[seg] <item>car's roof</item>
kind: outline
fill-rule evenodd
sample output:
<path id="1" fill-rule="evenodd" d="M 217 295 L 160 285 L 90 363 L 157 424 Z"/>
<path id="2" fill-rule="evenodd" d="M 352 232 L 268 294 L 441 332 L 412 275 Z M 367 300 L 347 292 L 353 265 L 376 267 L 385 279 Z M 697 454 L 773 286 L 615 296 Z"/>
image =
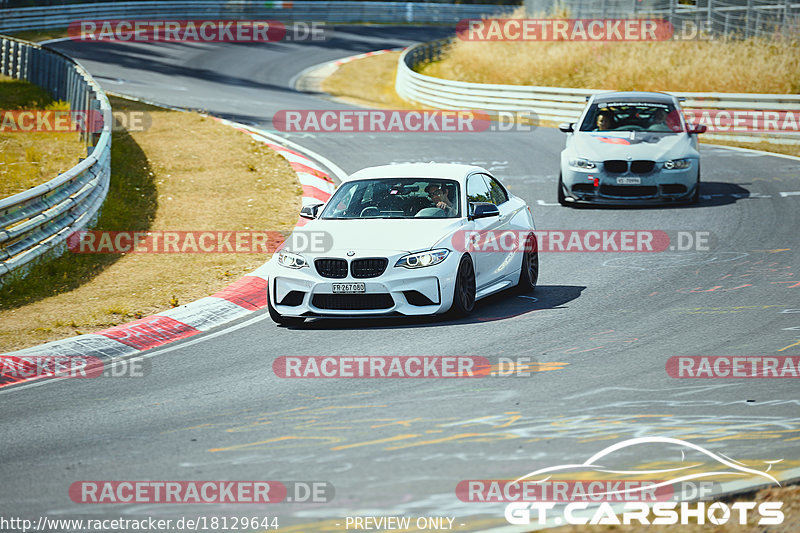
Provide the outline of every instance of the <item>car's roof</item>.
<path id="1" fill-rule="evenodd" d="M 382 178 L 395 178 L 412 177 L 449 179 L 463 181 L 467 175 L 473 172 L 486 172 L 485 169 L 473 165 L 442 163 L 403 163 L 401 164 L 376 166 L 359 170 L 348 177 L 347 181 L 363 179 Z"/>
<path id="2" fill-rule="evenodd" d="M 666 103 L 674 103 L 675 97 L 669 94 L 660 92 L 628 91 L 616 91 L 612 92 L 600 93 L 594 96 L 593 103 L 618 102 L 643 102 Z"/>

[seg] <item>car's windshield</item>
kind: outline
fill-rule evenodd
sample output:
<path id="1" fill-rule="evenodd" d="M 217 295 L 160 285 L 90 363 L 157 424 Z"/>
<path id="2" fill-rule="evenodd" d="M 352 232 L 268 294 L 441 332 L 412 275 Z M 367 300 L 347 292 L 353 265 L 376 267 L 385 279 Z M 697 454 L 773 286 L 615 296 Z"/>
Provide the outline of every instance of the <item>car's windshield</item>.
<path id="1" fill-rule="evenodd" d="M 451 218 L 460 217 L 460 191 L 459 184 L 452 180 L 421 178 L 381 178 L 373 179 L 356 180 L 342 184 L 328 202 L 319 218 L 324 219 L 389 218 Z"/>
<path id="2" fill-rule="evenodd" d="M 643 131 L 663 133 L 678 133 L 683 131 L 683 125 L 680 119 L 679 112 L 672 104 L 651 102 L 605 102 L 592 105 L 580 127 L 580 131 Z"/>

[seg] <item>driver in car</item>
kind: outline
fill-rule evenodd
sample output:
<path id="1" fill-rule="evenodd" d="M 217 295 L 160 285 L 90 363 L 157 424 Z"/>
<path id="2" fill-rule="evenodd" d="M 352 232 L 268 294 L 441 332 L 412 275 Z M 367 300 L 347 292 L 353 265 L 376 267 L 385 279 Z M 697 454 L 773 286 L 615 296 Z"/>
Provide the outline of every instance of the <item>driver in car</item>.
<path id="1" fill-rule="evenodd" d="M 440 185 L 434 184 L 430 184 L 424 189 L 435 206 L 445 211 L 448 216 L 453 216 L 457 210 L 455 208 L 445 192 Z"/>
<path id="2" fill-rule="evenodd" d="M 605 110 L 598 113 L 596 119 L 596 131 L 606 131 L 614 129 L 614 123 L 611 111 L 608 111 Z"/>

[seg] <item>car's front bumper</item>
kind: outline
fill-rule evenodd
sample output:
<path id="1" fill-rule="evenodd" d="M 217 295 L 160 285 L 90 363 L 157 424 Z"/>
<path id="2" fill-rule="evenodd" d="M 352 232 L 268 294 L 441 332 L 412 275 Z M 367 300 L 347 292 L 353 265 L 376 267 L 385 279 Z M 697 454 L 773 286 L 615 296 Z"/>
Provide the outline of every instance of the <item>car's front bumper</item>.
<path id="1" fill-rule="evenodd" d="M 636 174 L 629 171 L 622 173 L 609 173 L 602 169 L 602 163 L 598 163 L 598 168 L 591 171 L 578 171 L 566 164 L 562 164 L 562 184 L 564 197 L 567 202 L 580 203 L 643 205 L 686 202 L 692 199 L 698 186 L 698 161 L 694 159 L 688 169 L 670 170 L 661 168 L 658 162 L 654 170 L 645 174 Z M 641 182 L 635 185 L 618 183 L 616 178 L 638 178 Z"/>
<path id="2" fill-rule="evenodd" d="M 459 261 L 459 254 L 452 252 L 442 263 L 424 268 L 410 269 L 394 266 L 398 257 L 390 257 L 386 271 L 378 277 L 361 279 L 350 277 L 333 279 L 320 276 L 313 263 L 308 267 L 297 269 L 284 268 L 271 260 L 269 291 L 273 307 L 279 314 L 289 317 L 312 317 L 316 316 L 345 317 L 395 315 L 421 316 L 442 313 L 450 309 L 454 293 L 455 275 Z M 333 293 L 333 283 L 365 283 L 365 293 L 350 295 Z"/>

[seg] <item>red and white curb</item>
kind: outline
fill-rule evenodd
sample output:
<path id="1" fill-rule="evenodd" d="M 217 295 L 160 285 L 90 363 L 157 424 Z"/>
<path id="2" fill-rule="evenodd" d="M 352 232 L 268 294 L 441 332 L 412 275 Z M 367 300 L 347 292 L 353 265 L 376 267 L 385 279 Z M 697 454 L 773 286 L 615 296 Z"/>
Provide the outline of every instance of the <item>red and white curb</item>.
<path id="1" fill-rule="evenodd" d="M 392 49 L 385 49 L 373 51 L 343 58 L 339 60 L 333 61 L 333 64 L 337 66 L 354 61 L 360 59 L 376 55 L 381 55 L 386 53 L 402 51 L 406 48 L 394 48 Z"/>
<path id="2" fill-rule="evenodd" d="M 140 352 L 193 336 L 245 316 L 266 307 L 267 269 L 262 266 L 211 296 L 131 322 L 93 333 L 76 336 L 5 354 L 16 356 L 89 356 L 106 360 L 134 355 Z M 334 179 L 322 169 L 322 164 L 330 169 L 340 181 L 347 176 L 340 168 L 323 157 L 279 136 L 240 124 L 212 117 L 224 124 L 245 132 L 258 142 L 262 142 L 285 158 L 296 172 L 303 189 L 302 204 L 325 202 L 335 189 Z M 4 366 L 4 371 L 0 376 L 0 388 L 19 383 L 31 381 L 36 378 L 15 375 Z M 297 226 L 302 226 L 307 220 L 300 217 Z"/>

